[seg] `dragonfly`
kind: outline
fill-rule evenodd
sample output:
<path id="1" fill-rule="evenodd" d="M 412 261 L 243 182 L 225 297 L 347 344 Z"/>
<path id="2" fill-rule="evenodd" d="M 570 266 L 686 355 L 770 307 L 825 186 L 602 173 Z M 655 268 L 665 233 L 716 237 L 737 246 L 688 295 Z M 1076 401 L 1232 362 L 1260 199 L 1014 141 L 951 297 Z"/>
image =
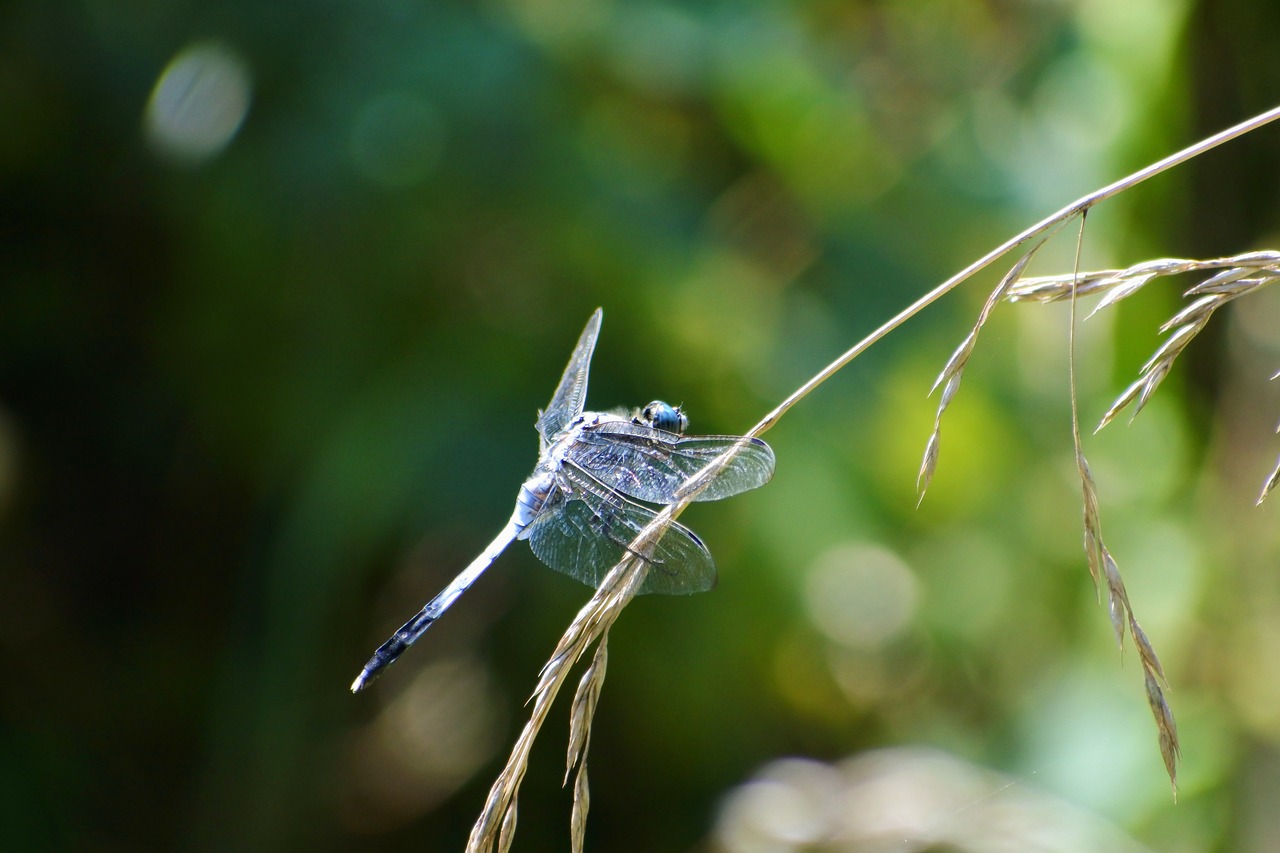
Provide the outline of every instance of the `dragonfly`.
<path id="1" fill-rule="evenodd" d="M 775 459 L 772 449 L 759 438 L 683 435 L 689 420 L 681 408 L 658 400 L 633 413 L 584 411 L 589 368 L 602 321 L 602 309 L 597 309 L 586 324 L 551 400 L 536 421 L 541 455 L 533 472 L 519 489 L 515 508 L 505 527 L 473 562 L 375 651 L 351 686 L 353 693 L 364 689 L 430 628 L 514 540 L 527 540 L 534 554 L 549 566 L 595 588 L 628 551 L 644 559 L 650 567 L 638 593 L 689 594 L 710 590 L 716 583 L 715 561 L 701 539 L 691 529 L 674 522 L 645 554 L 631 551 L 631 543 L 657 513 L 644 503 L 665 505 L 683 496 L 682 487 L 707 464 L 732 448 L 735 455 L 709 479 L 701 477 L 691 499 L 705 501 L 724 499 L 766 484 L 774 473 Z"/>

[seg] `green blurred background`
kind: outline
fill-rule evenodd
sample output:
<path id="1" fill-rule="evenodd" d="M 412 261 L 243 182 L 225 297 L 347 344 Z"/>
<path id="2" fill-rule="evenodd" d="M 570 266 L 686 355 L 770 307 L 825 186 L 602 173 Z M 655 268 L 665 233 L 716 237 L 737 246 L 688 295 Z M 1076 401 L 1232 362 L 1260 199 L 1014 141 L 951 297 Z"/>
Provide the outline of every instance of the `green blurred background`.
<path id="1" fill-rule="evenodd" d="M 741 432 L 834 356 L 931 286 L 1047 212 L 1176 148 L 1280 102 L 1274 3 L 1205 1 L 677 3 L 571 0 L 142 3 L 10 1 L 0 7 L 0 843 L 12 850 L 458 850 L 517 731 L 539 667 L 588 592 L 515 546 L 415 649 L 366 695 L 346 692 L 366 656 L 491 539 L 537 455 L 533 426 L 591 309 L 606 309 L 588 404 L 601 409 L 661 398 L 686 405 L 695 432 Z M 913 483 L 936 403 L 925 394 L 996 280 L 989 275 L 894 335 L 810 397 L 769 434 L 779 469 L 766 489 L 685 514 L 719 560 L 721 585 L 707 596 L 636 600 L 612 634 L 610 670 L 592 740 L 591 850 L 1280 850 L 1280 585 L 1272 507 L 1251 504 L 1275 456 L 1278 303 L 1263 295 L 1208 330 L 1140 418 L 1088 440 L 1109 537 L 1139 617 L 1166 664 L 1186 756 L 1173 805 L 1133 653 L 1121 659 L 1083 563 L 1066 390 L 1066 312 L 1059 306 L 1003 306 L 991 320 L 945 424 L 939 475 L 919 510 Z M 1162 255 L 1211 257 L 1278 243 L 1277 131 L 1263 130 L 1108 205 L 1089 221 L 1084 266 L 1117 266 Z M 1169 282 L 1084 326 L 1079 342 L 1082 417 L 1092 423 L 1158 344 L 1155 328 L 1179 303 Z M 560 707 L 537 745 L 522 796 L 516 850 L 566 850 L 570 796 L 561 786 L 566 713 Z M 1037 272 L 1070 270 L 1071 237 L 1046 249 Z"/>

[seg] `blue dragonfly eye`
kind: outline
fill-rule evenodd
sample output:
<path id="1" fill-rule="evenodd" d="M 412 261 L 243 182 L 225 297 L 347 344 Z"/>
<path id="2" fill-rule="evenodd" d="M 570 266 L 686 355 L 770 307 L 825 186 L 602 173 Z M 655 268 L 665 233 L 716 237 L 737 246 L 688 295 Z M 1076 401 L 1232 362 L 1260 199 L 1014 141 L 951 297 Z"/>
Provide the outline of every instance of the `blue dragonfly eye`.
<path id="1" fill-rule="evenodd" d="M 688 418 L 679 406 L 673 407 L 663 401 L 653 401 L 644 407 L 641 413 L 640 421 L 657 429 L 675 433 L 683 433 L 688 426 Z"/>

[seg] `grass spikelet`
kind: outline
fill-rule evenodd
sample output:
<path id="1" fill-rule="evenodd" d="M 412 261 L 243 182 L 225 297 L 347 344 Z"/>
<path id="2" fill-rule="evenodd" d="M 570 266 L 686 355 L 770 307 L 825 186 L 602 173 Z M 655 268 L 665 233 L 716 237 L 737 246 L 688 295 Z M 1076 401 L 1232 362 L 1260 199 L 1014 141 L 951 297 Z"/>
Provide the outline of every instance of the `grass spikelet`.
<path id="1" fill-rule="evenodd" d="M 917 478 L 918 505 L 922 500 L 935 471 L 939 455 L 940 443 L 940 424 L 936 417 L 934 427 L 927 442 L 925 450 L 923 454 L 921 466 Z"/>
<path id="2" fill-rule="evenodd" d="M 1142 661 L 1144 667 L 1154 673 L 1162 682 L 1167 683 L 1162 666 L 1154 650 L 1144 632 L 1135 620 L 1130 623 L 1130 630 Z"/>
<path id="3" fill-rule="evenodd" d="M 1280 459 L 1278 459 L 1275 466 L 1263 485 L 1262 490 L 1255 504 L 1259 505 L 1263 502 L 1280 481 Z"/>
<path id="4" fill-rule="evenodd" d="M 607 666 L 607 631 L 601 637 L 591 663 L 581 679 L 571 707 L 570 720 L 570 735 L 567 753 L 565 781 L 567 784 L 568 776 L 585 752 L 589 741 L 591 725 L 599 698 Z"/>
<path id="5" fill-rule="evenodd" d="M 918 501 L 922 501 L 935 472 L 939 454 L 941 422 L 944 414 L 958 390 L 963 377 L 963 372 L 974 349 L 980 332 L 995 306 L 1007 297 L 1008 291 L 1019 278 L 1044 241 L 1043 239 L 1022 255 L 987 298 L 973 327 L 949 359 L 930 390 L 931 395 L 939 386 L 943 387 L 932 431 L 928 440 L 917 479 Z"/>
<path id="6" fill-rule="evenodd" d="M 498 850 L 502 853 L 508 853 L 513 842 L 517 820 L 517 803 L 513 800 L 508 806 L 503 815 L 498 841 Z"/>
<path id="7" fill-rule="evenodd" d="M 591 663 L 580 681 L 571 707 L 570 720 L 570 734 L 567 756 L 565 780 L 577 765 L 571 820 L 571 841 L 573 853 L 582 853 L 584 847 L 586 822 L 590 803 L 586 755 L 590 739 L 591 727 L 602 688 L 607 666 L 608 653 L 607 648 L 608 636 L 607 629 L 601 636 Z"/>
<path id="8" fill-rule="evenodd" d="M 1109 551 L 1102 545 L 1104 573 L 1107 581 L 1108 607 L 1118 646 L 1123 653 L 1125 629 L 1129 606 L 1127 594 L 1116 563 Z"/>
<path id="9" fill-rule="evenodd" d="M 1180 748 L 1175 720 L 1159 682 L 1151 670 L 1146 670 L 1145 675 L 1145 684 L 1149 703 L 1156 721 L 1159 737 L 1159 747 L 1170 780 L 1175 802 L 1177 797 L 1177 783 L 1176 772 L 1180 754 Z"/>
<path id="10" fill-rule="evenodd" d="M 1104 549 L 1102 545 L 1100 515 L 1096 488 L 1091 469 L 1078 441 L 1075 450 L 1077 469 L 1082 485 L 1082 506 L 1084 547 L 1089 571 L 1099 595 L 1101 594 L 1101 570 L 1104 559 Z"/>
<path id="11" fill-rule="evenodd" d="M 1280 459 L 1278 459 L 1271 472 L 1264 483 L 1261 491 L 1255 505 L 1260 505 L 1267 497 L 1280 481 Z M 1280 376 L 1280 372 L 1269 377 L 1273 381 Z M 1276 428 L 1276 432 L 1280 434 L 1280 423 Z"/>
<path id="12" fill-rule="evenodd" d="M 585 756 L 575 777 L 573 802 L 571 821 L 571 853 L 583 853 L 585 846 L 585 835 L 590 796 L 588 777 Z"/>

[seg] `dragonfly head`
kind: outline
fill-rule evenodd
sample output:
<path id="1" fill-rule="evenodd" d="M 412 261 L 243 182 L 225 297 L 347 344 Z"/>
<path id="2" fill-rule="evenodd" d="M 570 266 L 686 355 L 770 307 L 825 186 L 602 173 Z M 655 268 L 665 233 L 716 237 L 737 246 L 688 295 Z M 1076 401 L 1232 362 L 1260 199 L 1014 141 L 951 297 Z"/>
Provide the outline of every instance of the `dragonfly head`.
<path id="1" fill-rule="evenodd" d="M 688 428 L 688 418 L 679 405 L 674 407 L 663 401 L 653 401 L 644 407 L 634 421 L 658 429 L 678 434 L 682 434 Z"/>

